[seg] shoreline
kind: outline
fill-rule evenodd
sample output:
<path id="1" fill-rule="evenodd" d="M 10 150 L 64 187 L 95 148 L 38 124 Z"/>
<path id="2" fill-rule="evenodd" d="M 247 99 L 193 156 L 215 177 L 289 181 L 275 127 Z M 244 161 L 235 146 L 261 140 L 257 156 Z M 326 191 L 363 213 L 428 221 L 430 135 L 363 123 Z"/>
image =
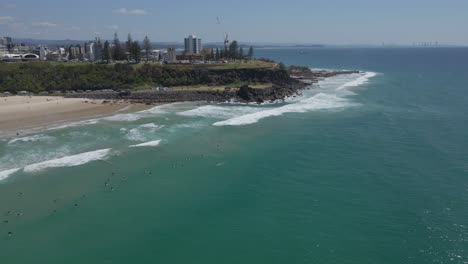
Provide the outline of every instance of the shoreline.
<path id="1" fill-rule="evenodd" d="M 219 86 L 215 87 L 207 86 L 203 89 L 193 89 L 189 86 L 165 91 L 144 90 L 132 91 L 98 91 L 90 93 L 85 92 L 60 96 L 14 96 L 0 97 L 0 137 L 13 135 L 26 130 L 33 130 L 50 126 L 108 116 L 120 113 L 128 113 L 141 111 L 159 104 L 182 102 L 227 102 L 234 101 L 240 103 L 255 103 L 260 104 L 270 102 L 277 102 L 292 96 L 298 95 L 305 89 L 310 89 L 310 85 L 317 83 L 321 80 L 339 75 L 361 73 L 357 71 L 314 71 L 304 68 L 299 68 L 287 75 L 278 77 L 267 85 L 243 85 L 237 88 Z"/>
<path id="2" fill-rule="evenodd" d="M 3 134 L 14 134 L 20 131 L 61 124 L 70 122 L 79 121 L 120 113 L 126 113 L 140 111 L 149 108 L 149 106 L 121 101 L 106 103 L 102 100 L 98 100 L 83 98 L 66 98 L 59 96 L 9 96 L 7 97 L 0 97 L 0 132 Z"/>

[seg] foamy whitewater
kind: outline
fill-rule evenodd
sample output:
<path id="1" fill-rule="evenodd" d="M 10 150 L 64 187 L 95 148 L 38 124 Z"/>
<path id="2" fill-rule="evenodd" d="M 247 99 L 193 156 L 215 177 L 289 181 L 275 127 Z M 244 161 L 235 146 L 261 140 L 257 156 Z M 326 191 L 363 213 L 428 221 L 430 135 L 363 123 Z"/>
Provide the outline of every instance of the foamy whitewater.
<path id="1" fill-rule="evenodd" d="M 216 122 L 212 125 L 217 126 L 232 126 L 247 125 L 256 123 L 260 120 L 269 117 L 280 116 L 286 113 L 301 113 L 309 111 L 328 109 L 342 109 L 347 107 L 356 106 L 350 99 L 345 97 L 353 94 L 343 93 L 340 90 L 348 89 L 362 85 L 368 82 L 370 78 L 375 77 L 377 73 L 369 72 L 366 73 L 349 75 L 350 76 L 339 76 L 320 81 L 318 85 L 325 88 L 319 90 L 322 92 L 305 99 L 290 98 L 290 104 L 275 108 L 251 113 L 235 117 L 227 120 Z"/>
<path id="2" fill-rule="evenodd" d="M 9 141 L 8 144 L 13 144 L 21 142 L 28 142 L 45 141 L 49 141 L 54 140 L 54 138 L 50 136 L 39 134 L 41 135 L 36 135 L 25 137 L 14 139 Z"/>
<path id="3" fill-rule="evenodd" d="M 103 150 L 98 150 L 79 154 L 60 158 L 26 166 L 23 170 L 28 173 L 38 172 L 45 169 L 50 168 L 66 167 L 70 167 L 82 165 L 92 161 L 101 160 L 105 159 L 108 155 L 112 149 L 101 149 Z"/>
<path id="4" fill-rule="evenodd" d="M 157 141 L 153 141 L 140 144 L 135 145 L 131 145 L 129 146 L 130 148 L 145 147 L 155 147 L 159 145 L 161 141 L 162 140 L 155 140 Z"/>
<path id="5" fill-rule="evenodd" d="M 12 174 L 20 170 L 19 168 L 15 168 L 17 169 L 12 169 L 8 170 L 0 171 L 0 181 L 1 181 L 7 178 Z"/>

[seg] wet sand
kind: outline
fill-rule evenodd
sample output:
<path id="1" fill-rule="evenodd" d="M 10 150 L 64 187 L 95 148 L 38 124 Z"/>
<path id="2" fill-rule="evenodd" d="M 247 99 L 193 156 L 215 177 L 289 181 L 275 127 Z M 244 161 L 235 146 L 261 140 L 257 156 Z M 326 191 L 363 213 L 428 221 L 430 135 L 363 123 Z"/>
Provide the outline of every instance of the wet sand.
<path id="1" fill-rule="evenodd" d="M 115 102 L 103 104 L 103 100 L 94 100 L 75 98 L 67 98 L 52 96 L 12 96 L 10 97 L 0 97 L 0 131 L 12 131 L 32 128 L 54 124 L 58 124 L 66 122 L 83 120 L 99 116 L 111 115 L 115 113 L 130 112 L 142 110 L 149 107 L 141 104 L 131 104 L 127 102 Z"/>

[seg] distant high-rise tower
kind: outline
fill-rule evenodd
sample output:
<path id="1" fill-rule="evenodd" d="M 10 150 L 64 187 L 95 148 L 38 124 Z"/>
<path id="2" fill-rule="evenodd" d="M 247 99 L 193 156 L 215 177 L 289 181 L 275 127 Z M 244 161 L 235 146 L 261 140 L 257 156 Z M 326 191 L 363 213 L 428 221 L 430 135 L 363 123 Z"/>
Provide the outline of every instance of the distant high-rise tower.
<path id="1" fill-rule="evenodd" d="M 185 38 L 184 42 L 185 44 L 185 52 L 189 54 L 200 54 L 202 50 L 202 39 L 198 38 L 194 35 L 191 35 L 187 37 L 189 38 Z"/>

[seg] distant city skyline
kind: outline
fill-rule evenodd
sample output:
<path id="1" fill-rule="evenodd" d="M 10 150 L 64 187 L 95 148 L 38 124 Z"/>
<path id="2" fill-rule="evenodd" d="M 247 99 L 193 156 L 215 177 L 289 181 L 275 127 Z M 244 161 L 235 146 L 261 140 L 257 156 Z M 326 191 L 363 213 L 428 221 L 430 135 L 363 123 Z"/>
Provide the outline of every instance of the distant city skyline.
<path id="1" fill-rule="evenodd" d="M 468 1 L 462 0 L 446 0 L 383 1 L 361 0 L 350 1 L 340 0 L 319 0 L 315 1 L 299 0 L 285 1 L 271 0 L 268 4 L 242 0 L 226 3 L 212 0 L 165 2 L 161 3 L 139 0 L 96 1 L 82 0 L 71 5 L 69 1 L 49 0 L 43 1 L 21 0 L 0 0 L 0 36 L 10 36 L 14 38 L 90 40 L 97 36 L 109 40 L 116 31 L 122 40 L 126 39 L 127 33 L 131 33 L 134 39 L 142 40 L 147 34 L 153 42 L 183 42 L 186 35 L 195 34 L 207 42 L 222 42 L 225 34 L 229 34 L 230 38 L 244 42 L 267 43 L 278 43 L 356 45 L 362 44 L 373 45 L 391 44 L 408 45 L 415 43 L 438 43 L 442 45 L 468 45 L 467 15 Z"/>

